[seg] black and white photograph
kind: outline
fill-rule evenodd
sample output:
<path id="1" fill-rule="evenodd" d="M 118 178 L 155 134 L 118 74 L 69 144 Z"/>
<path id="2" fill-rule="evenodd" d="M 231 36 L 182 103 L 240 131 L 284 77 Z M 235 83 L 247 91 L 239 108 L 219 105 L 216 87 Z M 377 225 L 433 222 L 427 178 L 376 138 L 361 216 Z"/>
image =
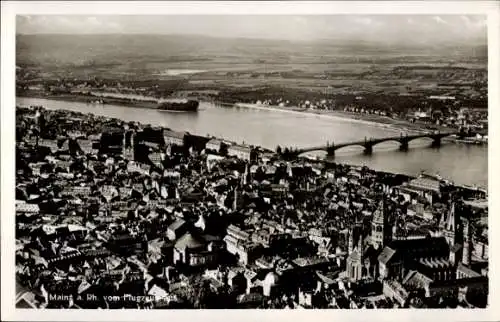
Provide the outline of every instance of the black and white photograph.
<path id="1" fill-rule="evenodd" d="M 494 269 L 490 262 L 492 238 L 489 191 L 491 162 L 489 118 L 498 105 L 498 82 L 495 91 L 495 107 L 491 103 L 491 77 L 498 81 L 498 70 L 488 69 L 493 59 L 498 63 L 498 39 L 492 44 L 489 10 L 498 15 L 498 2 L 461 2 L 474 10 L 458 12 L 393 12 L 388 3 L 378 3 L 387 10 L 371 13 L 366 10 L 335 11 L 336 1 L 320 3 L 334 9 L 308 13 L 307 9 L 281 13 L 278 8 L 296 5 L 275 1 L 274 10 L 247 10 L 249 3 L 219 2 L 204 14 L 198 2 L 169 13 L 169 2 L 152 2 L 147 12 L 136 1 L 137 11 L 121 12 L 114 2 L 105 9 L 58 11 L 65 6 L 53 2 L 46 11 L 42 0 L 31 12 L 17 12 L 11 17 L 12 59 L 8 73 L 2 65 L 2 93 L 12 98 L 2 102 L 2 278 L 9 279 L 10 312 L 29 312 L 34 320 L 38 314 L 90 310 L 96 312 L 159 311 L 166 320 L 170 311 L 244 309 L 248 311 L 305 310 L 327 312 L 358 310 L 366 316 L 372 312 L 456 312 L 489 312 L 483 319 L 492 319 Z M 7 1 L 2 10 L 15 7 L 22 4 Z M 8 271 L 3 264 L 7 255 L 12 259 Z"/>

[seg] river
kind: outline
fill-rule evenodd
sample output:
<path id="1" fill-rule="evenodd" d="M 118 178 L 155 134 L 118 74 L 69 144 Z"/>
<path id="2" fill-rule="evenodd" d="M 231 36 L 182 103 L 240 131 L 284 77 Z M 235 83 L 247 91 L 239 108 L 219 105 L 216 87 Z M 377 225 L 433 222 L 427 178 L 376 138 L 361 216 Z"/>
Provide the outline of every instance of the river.
<path id="1" fill-rule="evenodd" d="M 241 107 L 222 107 L 209 103 L 201 102 L 198 113 L 169 112 L 113 105 L 93 105 L 77 102 L 67 102 L 35 98 L 17 98 L 17 105 L 41 105 L 48 109 L 63 109 L 122 119 L 128 121 L 136 121 L 147 124 L 169 127 L 176 130 L 182 130 L 201 135 L 210 135 L 261 146 L 272 149 L 279 145 L 284 146 L 309 147 L 324 144 L 328 141 L 338 143 L 358 140 L 368 137 L 374 138 L 399 135 L 400 130 L 350 120 L 319 115 L 290 113 L 285 111 L 274 111 Z M 451 143 L 443 143 L 440 148 L 431 148 L 429 139 L 419 139 L 411 142 L 408 152 L 398 151 L 398 142 L 386 142 L 375 146 L 372 155 L 363 155 L 361 147 L 349 147 L 336 151 L 335 161 L 349 164 L 364 165 L 377 170 L 415 175 L 422 171 L 437 173 L 459 184 L 476 185 L 487 188 L 488 184 L 488 145 L 480 146 Z"/>

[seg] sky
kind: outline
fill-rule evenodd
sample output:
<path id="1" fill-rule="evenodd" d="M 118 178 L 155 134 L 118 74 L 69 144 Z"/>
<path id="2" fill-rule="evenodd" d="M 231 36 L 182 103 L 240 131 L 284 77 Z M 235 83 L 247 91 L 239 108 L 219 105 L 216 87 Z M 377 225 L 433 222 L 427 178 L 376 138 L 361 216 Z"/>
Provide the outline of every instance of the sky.
<path id="1" fill-rule="evenodd" d="M 460 41 L 486 41 L 486 16 L 462 15 L 330 15 L 326 16 L 310 15 L 297 16 L 257 15 L 204 15 L 200 16 L 176 15 L 149 15 L 145 16 L 119 15 L 96 15 L 92 16 L 76 15 L 32 15 L 28 16 L 17 16 L 17 34 L 108 34 L 112 33 L 127 34 L 176 34 L 203 35 L 215 37 L 278 39 L 295 41 L 322 39 L 402 40 L 421 42 Z"/>

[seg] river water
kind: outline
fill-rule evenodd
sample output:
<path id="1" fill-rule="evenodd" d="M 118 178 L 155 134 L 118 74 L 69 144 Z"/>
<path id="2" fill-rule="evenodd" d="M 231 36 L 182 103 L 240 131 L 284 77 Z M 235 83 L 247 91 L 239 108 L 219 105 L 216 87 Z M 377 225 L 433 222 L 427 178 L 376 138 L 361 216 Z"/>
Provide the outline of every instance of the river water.
<path id="1" fill-rule="evenodd" d="M 375 138 L 399 135 L 401 130 L 351 120 L 319 115 L 291 113 L 284 111 L 275 111 L 242 107 L 220 107 L 210 103 L 200 102 L 200 110 L 196 113 L 169 112 L 113 105 L 94 105 L 77 102 L 67 102 L 35 98 L 17 98 L 17 105 L 41 105 L 48 109 L 63 109 L 88 113 L 148 124 L 169 127 L 176 130 L 182 130 L 201 135 L 211 135 L 239 142 L 243 142 L 273 149 L 278 145 L 283 146 L 307 147 L 322 145 L 328 141 L 338 143 L 361 140 L 365 137 Z M 476 185 L 487 188 L 488 184 L 488 145 L 480 146 L 450 143 L 443 143 L 440 148 L 430 148 L 430 139 L 420 139 L 410 142 L 410 149 L 406 152 L 398 151 L 398 142 L 386 142 L 375 146 L 372 155 L 363 155 L 361 147 L 348 147 L 336 151 L 335 161 L 349 164 L 364 165 L 377 170 L 415 175 L 423 171 L 439 174 L 459 184 Z"/>

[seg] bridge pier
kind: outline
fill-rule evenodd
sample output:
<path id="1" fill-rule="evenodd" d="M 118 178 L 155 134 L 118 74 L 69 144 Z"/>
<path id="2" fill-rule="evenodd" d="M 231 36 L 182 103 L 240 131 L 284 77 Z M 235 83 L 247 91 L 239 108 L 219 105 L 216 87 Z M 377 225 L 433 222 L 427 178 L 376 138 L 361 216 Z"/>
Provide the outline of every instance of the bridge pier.
<path id="1" fill-rule="evenodd" d="M 432 146 L 433 147 L 440 147 L 441 145 L 441 137 L 435 137 L 434 139 L 433 137 Z"/>
<path id="2" fill-rule="evenodd" d="M 402 151 L 408 151 L 409 147 L 409 142 L 406 140 L 404 140 L 400 142 L 399 150 Z"/>
<path id="3" fill-rule="evenodd" d="M 326 150 L 327 152 L 327 156 L 330 157 L 334 157 L 335 155 L 335 148 L 332 146 L 328 146 Z"/>
<path id="4" fill-rule="evenodd" d="M 371 145 L 365 145 L 364 154 L 370 155 L 371 153 L 372 155 L 373 150 L 373 146 Z"/>

